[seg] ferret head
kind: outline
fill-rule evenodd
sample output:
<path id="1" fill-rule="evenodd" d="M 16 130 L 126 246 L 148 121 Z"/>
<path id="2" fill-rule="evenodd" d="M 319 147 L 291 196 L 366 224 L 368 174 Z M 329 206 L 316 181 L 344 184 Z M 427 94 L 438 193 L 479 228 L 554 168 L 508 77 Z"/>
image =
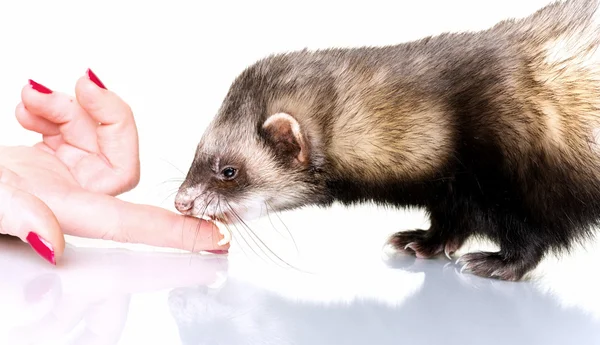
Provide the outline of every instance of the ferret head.
<path id="1" fill-rule="evenodd" d="M 201 138 L 194 158 L 185 180 L 181 186 L 175 199 L 175 206 L 178 211 L 187 215 L 223 220 L 227 222 L 247 221 L 267 214 L 266 211 L 278 211 L 296 208 L 312 203 L 325 196 L 323 184 L 319 178 L 318 152 L 310 141 L 311 135 L 292 113 L 284 111 L 276 111 L 271 107 L 273 94 L 268 86 L 256 81 L 261 79 L 249 69 L 234 82 L 218 113 Z"/>

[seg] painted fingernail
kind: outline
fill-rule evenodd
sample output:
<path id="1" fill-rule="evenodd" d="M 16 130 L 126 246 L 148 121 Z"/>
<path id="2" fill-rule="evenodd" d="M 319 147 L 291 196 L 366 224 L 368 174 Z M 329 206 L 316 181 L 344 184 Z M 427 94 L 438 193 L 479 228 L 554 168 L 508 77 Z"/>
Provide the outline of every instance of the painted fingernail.
<path id="1" fill-rule="evenodd" d="M 45 240 L 35 233 L 30 231 L 26 239 L 32 248 L 41 256 L 52 264 L 56 266 L 54 251 L 50 243 Z"/>
<path id="2" fill-rule="evenodd" d="M 106 89 L 105 85 L 102 82 L 95 74 L 92 70 L 88 68 L 86 73 L 87 73 L 88 78 L 98 86 L 101 88 Z"/>
<path id="3" fill-rule="evenodd" d="M 53 92 L 50 89 L 30 79 L 29 78 L 29 83 L 32 88 L 37 91 L 44 94 L 50 94 Z"/>

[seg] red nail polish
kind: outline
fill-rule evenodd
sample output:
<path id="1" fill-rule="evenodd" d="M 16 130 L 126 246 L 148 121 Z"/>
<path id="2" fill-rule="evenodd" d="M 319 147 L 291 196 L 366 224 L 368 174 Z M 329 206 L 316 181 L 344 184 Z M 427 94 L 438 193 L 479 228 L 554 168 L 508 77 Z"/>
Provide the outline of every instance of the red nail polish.
<path id="1" fill-rule="evenodd" d="M 88 78 L 98 86 L 101 88 L 106 89 L 105 85 L 101 82 L 101 81 L 95 74 L 92 70 L 88 68 L 86 73 L 87 73 Z"/>
<path id="2" fill-rule="evenodd" d="M 50 243 L 45 240 L 35 233 L 30 231 L 26 239 L 32 248 L 41 256 L 52 264 L 56 265 L 55 257 L 54 255 L 54 251 Z"/>
<path id="3" fill-rule="evenodd" d="M 44 94 L 50 94 L 53 92 L 50 89 L 30 79 L 29 78 L 29 83 L 32 88 L 37 91 Z"/>

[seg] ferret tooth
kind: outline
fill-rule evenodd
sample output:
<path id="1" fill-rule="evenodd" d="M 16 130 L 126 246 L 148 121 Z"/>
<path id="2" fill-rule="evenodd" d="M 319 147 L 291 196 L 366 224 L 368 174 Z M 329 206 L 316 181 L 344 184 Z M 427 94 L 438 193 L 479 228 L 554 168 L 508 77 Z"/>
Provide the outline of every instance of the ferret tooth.
<path id="1" fill-rule="evenodd" d="M 232 236 L 231 232 L 230 232 L 224 224 L 217 219 L 216 218 L 212 218 L 208 216 L 202 216 L 200 218 L 206 221 L 211 222 L 216 225 L 218 229 L 220 234 L 223 235 L 224 238 L 220 240 L 217 244 L 220 246 L 226 245 L 226 244 L 231 242 Z"/>
<path id="2" fill-rule="evenodd" d="M 213 220 L 213 221 L 219 230 L 219 231 L 223 237 L 218 243 L 219 247 L 225 245 L 231 241 L 232 236 L 230 231 L 226 228 L 224 224 L 217 220 Z"/>

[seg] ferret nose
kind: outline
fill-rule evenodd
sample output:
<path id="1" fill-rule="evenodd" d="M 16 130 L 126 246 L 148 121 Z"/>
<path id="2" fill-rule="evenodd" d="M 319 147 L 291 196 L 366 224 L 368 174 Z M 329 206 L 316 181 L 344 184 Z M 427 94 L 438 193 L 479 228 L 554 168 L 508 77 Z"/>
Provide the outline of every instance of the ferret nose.
<path id="1" fill-rule="evenodd" d="M 175 207 L 179 212 L 183 213 L 193 208 L 194 201 L 192 200 L 186 200 L 176 199 L 175 202 Z"/>

